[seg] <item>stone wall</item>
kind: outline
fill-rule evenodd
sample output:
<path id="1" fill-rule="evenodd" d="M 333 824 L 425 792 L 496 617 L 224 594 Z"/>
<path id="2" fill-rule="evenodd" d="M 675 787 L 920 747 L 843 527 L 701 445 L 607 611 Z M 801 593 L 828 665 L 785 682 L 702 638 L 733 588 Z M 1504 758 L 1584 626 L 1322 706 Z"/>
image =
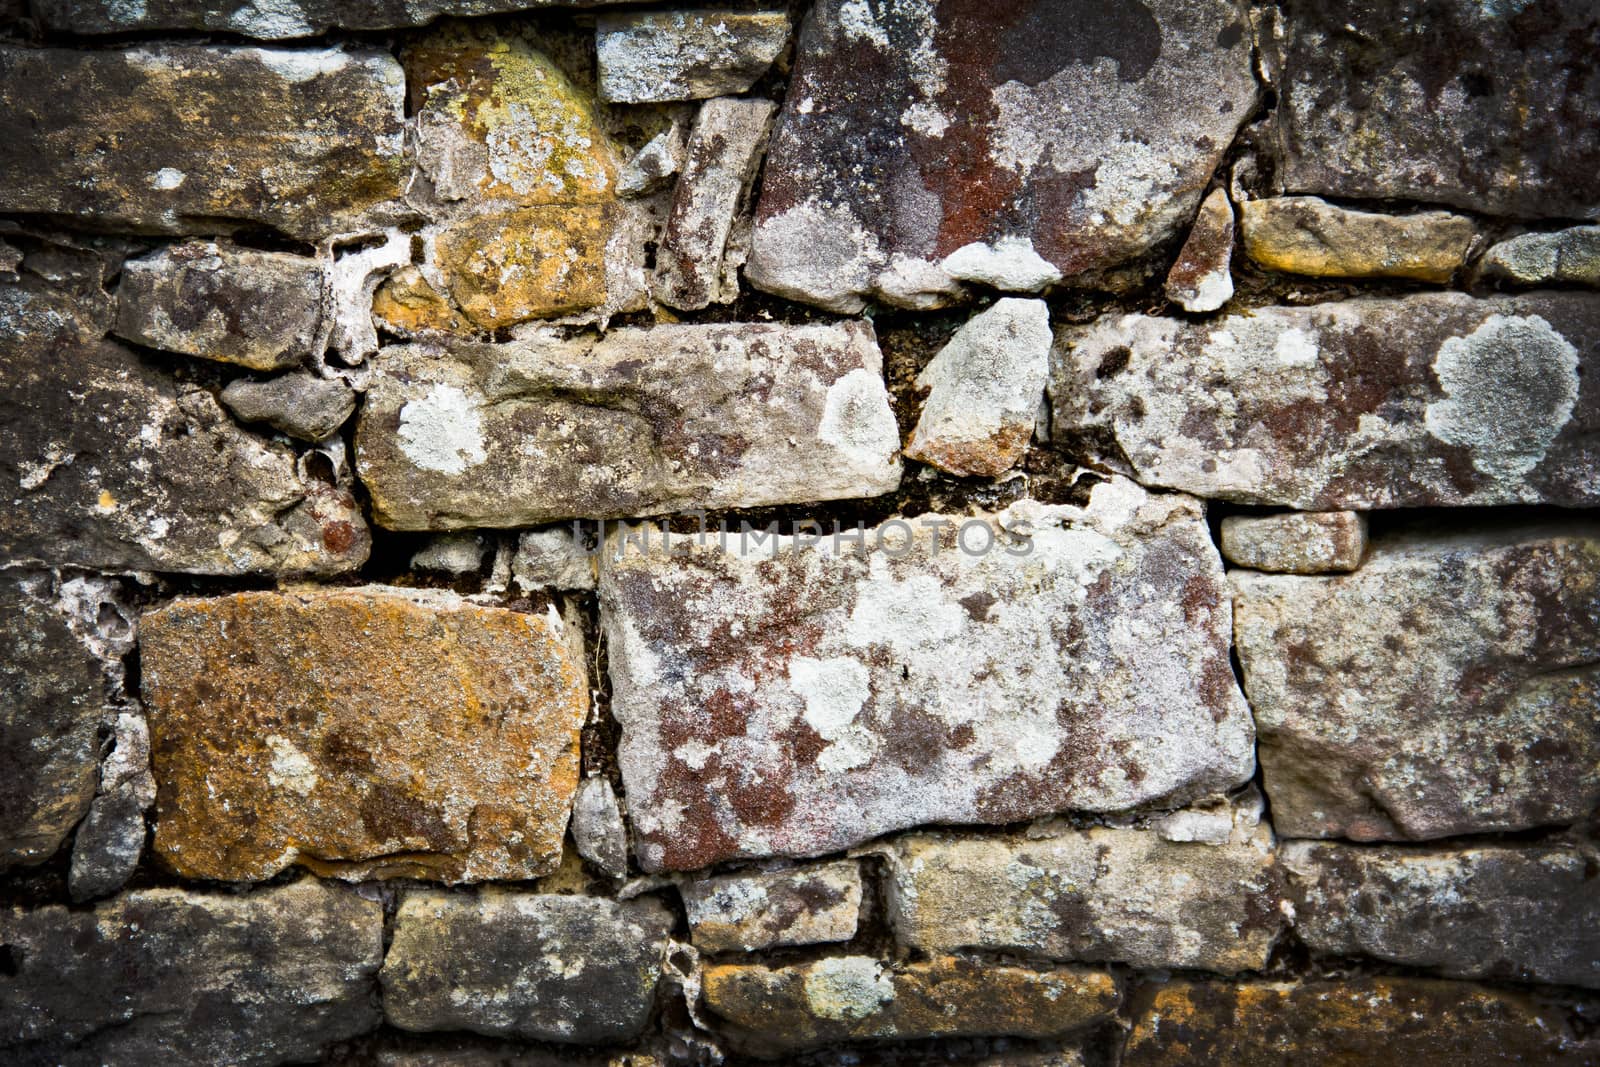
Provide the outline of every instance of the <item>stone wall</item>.
<path id="1" fill-rule="evenodd" d="M 633 1065 L 747 1063 L 1005 1065 L 1600 1063 L 1600 66 L 1600 12 L 1587 0 L 990 0 L 803 0 L 711 10 L 561 0 L 0 0 L 0 679 L 0 1062 L 22 1064 Z"/>

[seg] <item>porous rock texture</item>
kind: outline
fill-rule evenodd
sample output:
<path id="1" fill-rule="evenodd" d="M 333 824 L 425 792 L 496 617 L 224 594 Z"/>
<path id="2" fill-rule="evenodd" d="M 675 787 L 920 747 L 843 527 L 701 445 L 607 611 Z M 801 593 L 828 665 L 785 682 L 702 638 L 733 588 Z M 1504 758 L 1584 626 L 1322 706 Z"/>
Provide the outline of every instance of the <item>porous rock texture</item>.
<path id="1" fill-rule="evenodd" d="M 1058 332 L 1051 383 L 1054 425 L 1103 434 L 1102 456 L 1145 484 L 1247 503 L 1317 510 L 1535 503 L 1580 507 L 1600 504 L 1600 386 L 1593 368 L 1600 359 L 1600 296 L 1577 292 L 1543 292 L 1515 297 L 1476 299 L 1457 293 L 1336 301 L 1305 307 L 1266 307 L 1198 323 L 1144 314 L 1111 314 L 1085 327 L 1065 327 Z"/>
<path id="2" fill-rule="evenodd" d="M 561 617 L 476 606 L 448 593 L 365 587 L 292 593 L 248 593 L 208 600 L 180 600 L 142 619 L 141 650 L 158 788 L 155 848 L 174 869 L 190 876 L 242 881 L 266 879 L 294 862 L 334 877 L 418 876 L 453 882 L 536 877 L 555 869 L 577 776 L 577 734 L 587 712 L 587 678 Z"/>
<path id="3" fill-rule="evenodd" d="M 619 757 L 645 869 L 688 869 L 735 857 L 820 854 L 919 823 L 1005 823 L 1072 808 L 1103 811 L 1227 790 L 1253 773 L 1251 721 L 1228 664 L 1229 611 L 1221 567 L 1196 502 L 1180 495 L 1153 496 L 1127 481 L 1097 484 L 1086 507 L 1024 503 L 982 517 L 933 516 L 867 531 L 865 554 L 829 536 L 809 545 L 776 536 L 757 546 L 686 536 L 665 547 L 618 539 L 602 559 L 601 596 L 609 643 L 614 715 L 623 728 Z"/>
<path id="4" fill-rule="evenodd" d="M 1061 279 L 1117 266 L 1158 246 L 1189 221 L 1222 154 L 1255 103 L 1246 9 L 1227 0 L 1159 0 L 1113 4 L 1032 0 L 1002 6 L 925 0 L 883 6 L 854 0 L 819 0 L 801 30 L 795 73 L 768 160 L 747 273 L 753 285 L 845 314 L 860 309 L 869 297 L 907 308 L 937 306 L 953 299 L 963 278 L 1007 290 L 1033 291 Z"/>
<path id="5" fill-rule="evenodd" d="M 1241 223 L 1245 252 L 1265 269 L 1314 276 L 1396 278 L 1444 284 L 1465 265 L 1477 239 L 1477 228 L 1471 219 L 1444 211 L 1397 215 L 1340 208 L 1315 197 L 1272 197 L 1241 204 Z"/>
<path id="6" fill-rule="evenodd" d="M 1306 574 L 1354 571 L 1362 562 L 1368 543 L 1368 520 L 1363 514 L 1349 511 L 1291 512 L 1268 515 L 1233 515 L 1222 519 L 1220 545 L 1224 558 L 1237 566 L 1266 571 Z"/>
<path id="7" fill-rule="evenodd" d="M 1441 538 L 1418 532 L 1378 542 L 1361 568 L 1349 576 L 1313 577 L 1234 572 L 1235 630 L 1244 683 L 1259 729 L 1259 757 L 1276 828 L 1287 835 L 1375 840 L 1415 840 L 1560 823 L 1582 818 L 1600 799 L 1600 532 L 1592 522 L 1572 522 L 1547 526 L 1499 528 Z"/>
<path id="8" fill-rule="evenodd" d="M 754 951 L 773 947 L 850 941 L 857 932 L 863 894 L 860 864 L 848 860 L 770 872 L 729 875 L 685 883 L 682 893 L 693 942 L 701 952 Z"/>
<path id="9" fill-rule="evenodd" d="M 654 103 L 717 97 L 745 92 L 765 73 L 787 44 L 790 26 L 785 12 L 710 11 L 604 15 L 598 20 L 596 41 L 600 93 L 605 100 L 621 103 Z"/>

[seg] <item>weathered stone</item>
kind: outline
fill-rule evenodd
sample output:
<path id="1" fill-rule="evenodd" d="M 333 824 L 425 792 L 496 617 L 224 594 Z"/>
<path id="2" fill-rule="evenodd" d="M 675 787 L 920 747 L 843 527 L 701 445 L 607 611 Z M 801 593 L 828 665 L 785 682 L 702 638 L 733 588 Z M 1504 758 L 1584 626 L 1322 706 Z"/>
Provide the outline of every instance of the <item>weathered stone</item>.
<path id="1" fill-rule="evenodd" d="M 1139 968 L 1197 968 L 1228 974 L 1263 968 L 1286 922 L 1269 829 L 1262 824 L 1221 844 L 1168 842 L 1152 830 L 1101 828 L 1038 837 L 966 838 L 919 834 L 899 839 L 883 851 L 890 861 L 890 910 L 897 940 L 908 949 L 934 954 L 969 949 L 1019 953 L 1047 959 L 1126 963 Z"/>
<path id="2" fill-rule="evenodd" d="M 1588 815 L 1600 798 L 1600 532 L 1593 524 L 1573 523 L 1434 538 L 1421 534 L 1376 541 L 1368 558 L 1354 575 L 1324 578 L 1233 572 L 1236 643 L 1260 735 L 1260 758 L 1274 823 L 1285 836 L 1373 839 L 1422 839 L 1574 821 Z"/>
<path id="3" fill-rule="evenodd" d="M 491 547 L 482 536 L 470 534 L 445 534 L 430 538 L 425 546 L 412 555 L 411 566 L 416 569 L 456 575 L 475 574 L 482 569 L 485 557 Z"/>
<path id="4" fill-rule="evenodd" d="M 1273 120 L 1281 154 L 1276 176 L 1289 192 L 1353 198 L 1396 198 L 1437 202 L 1489 213 L 1536 217 L 1593 217 L 1600 209 L 1600 189 L 1592 179 L 1600 165 L 1600 73 L 1588 60 L 1600 47 L 1600 10 L 1582 0 L 1557 0 L 1529 13 L 1525 5 L 1454 0 L 1313 0 L 1279 16 L 1261 43 L 1267 68 L 1280 96 Z"/>
<path id="5" fill-rule="evenodd" d="M 600 16 L 596 26 L 600 97 L 620 103 L 654 103 L 708 98 L 745 92 L 765 73 L 787 45 L 790 24 L 785 12 L 680 11 Z"/>
<path id="6" fill-rule="evenodd" d="M 572 832 L 574 843 L 579 855 L 614 880 L 624 878 L 628 872 L 628 839 L 618 800 L 609 779 L 603 776 L 585 778 L 578 787 L 573 809 Z"/>
<path id="7" fill-rule="evenodd" d="M 774 538 L 749 548 L 681 535 L 669 545 L 616 543 L 602 558 L 601 595 L 616 718 L 622 728 L 619 755 L 641 862 L 647 870 L 692 869 L 735 857 L 823 855 L 892 830 L 930 823 L 1009 823 L 1067 809 L 1112 810 L 1226 790 L 1253 771 L 1253 726 L 1229 666 L 1229 617 L 1221 567 L 1197 501 L 1177 495 L 1153 496 L 1121 479 L 1096 485 L 1086 508 L 1020 502 L 997 514 L 894 520 L 863 535 L 868 552 L 826 535 Z"/>
<path id="8" fill-rule="evenodd" d="M 1585 506 L 1600 504 L 1600 325 L 1600 296 L 1575 291 L 1478 300 L 1456 292 L 1260 309 L 1199 323 L 1135 314 L 1106 316 L 1093 325 L 1059 331 L 1053 369 L 1053 433 L 1087 432 L 1115 444 L 1103 458 L 1149 485 L 1242 502 L 1318 510 L 1527 503 Z"/>
<path id="9" fill-rule="evenodd" d="M 687 151 L 687 134 L 682 125 L 675 121 L 669 128 L 656 135 L 640 149 L 619 174 L 617 187 L 618 195 L 625 197 L 642 197 L 663 189 L 683 168 Z"/>
<path id="10" fill-rule="evenodd" d="M 1205 313 L 1220 309 L 1233 296 L 1234 288 L 1231 272 L 1231 262 L 1234 246 L 1235 219 L 1232 206 L 1225 191 L 1218 187 L 1204 201 L 1177 260 L 1167 275 L 1165 289 L 1166 297 L 1190 313 Z"/>
<path id="11" fill-rule="evenodd" d="M 1112 1018 L 1120 998 L 1114 978 L 1103 972 L 1068 969 L 1042 971 L 949 958 L 894 967 L 867 956 L 842 956 L 778 968 L 754 964 L 713 965 L 704 970 L 705 1001 L 710 1010 L 727 1022 L 724 1031 L 735 1047 L 760 1055 L 778 1055 L 841 1041 L 999 1035 L 1033 1038 L 1056 1037 Z"/>
<path id="12" fill-rule="evenodd" d="M 377 292 L 388 276 L 409 264 L 412 258 L 412 234 L 392 229 L 379 241 L 362 241 L 337 250 L 327 268 L 327 286 L 331 315 L 328 345 L 346 365 L 358 366 L 378 350 L 379 342 L 373 312 Z"/>
<path id="13" fill-rule="evenodd" d="M 321 378 L 311 372 L 293 372 L 265 381 L 238 379 L 228 385 L 221 394 L 222 403 L 243 422 L 263 422 L 293 437 L 312 442 L 321 441 L 333 436 L 355 411 L 357 396 L 343 381 Z"/>
<path id="14" fill-rule="evenodd" d="M 159 793 L 154 848 L 182 875 L 235 881 L 264 879 L 296 862 L 333 877 L 416 876 L 455 882 L 535 877 L 553 870 L 559 859 L 577 773 L 577 745 L 589 701 L 583 661 L 568 626 L 556 616 L 476 606 L 446 592 L 366 587 L 181 600 L 144 616 L 140 645 Z"/>
<path id="15" fill-rule="evenodd" d="M 1462 983 L 1397 977 L 1374 977 L 1340 981 L 1208 983 L 1173 980 L 1142 998 L 1121 1062 L 1127 1067 L 1190 1067 L 1195 1064 L 1228 1064 L 1232 1067 L 1280 1067 L 1285 1063 L 1366 1064 L 1431 1064 L 1476 1067 L 1514 1063 L 1535 1063 L 1571 1067 L 1593 1063 L 1600 1050 L 1600 1042 L 1575 1032 L 1567 1007 L 1520 994 Z"/>
<path id="16" fill-rule="evenodd" d="M 714 302 L 726 303 L 738 297 L 738 276 L 723 259 L 736 214 L 754 178 L 776 105 L 768 100 L 720 98 L 702 104 L 689 138 L 685 162 L 661 236 L 652 290 L 658 301 L 682 310 L 699 310 Z"/>
<path id="17" fill-rule="evenodd" d="M 1240 206 L 1244 251 L 1258 264 L 1272 271 L 1314 276 L 1398 278 L 1446 284 L 1465 264 L 1478 238 L 1475 222 L 1461 215 L 1436 211 L 1397 215 L 1341 208 L 1316 197 L 1278 197 L 1246 201 Z"/>
<path id="18" fill-rule="evenodd" d="M 756 951 L 773 947 L 849 941 L 856 935 L 863 890 L 859 863 L 852 859 L 785 870 L 721 876 L 684 883 L 681 889 L 694 946 L 702 952 Z"/>
<path id="19" fill-rule="evenodd" d="M 435 1038 L 422 1048 L 416 1048 L 417 1038 L 408 1036 L 392 1042 L 394 1047 L 386 1047 L 380 1042 L 373 1061 L 377 1067 L 667 1067 L 663 1060 L 648 1052 L 579 1052 L 575 1050 L 555 1050 L 529 1047 L 526 1043 L 481 1038 Z M 1077 1063 L 1066 1067 L 1083 1067 Z"/>
<path id="20" fill-rule="evenodd" d="M 120 4 L 103 0 L 36 0 L 32 9 L 45 25 L 58 31 L 82 34 L 99 34 L 177 30 L 225 32 L 268 40 L 314 36 L 333 28 L 367 30 L 422 26 L 441 16 L 481 16 L 552 7 L 589 7 L 597 4 L 630 3 L 638 0 L 384 0 L 378 3 L 352 3 L 342 0 L 215 0 L 199 5 L 191 0 L 142 0 L 137 4 Z"/>
<path id="21" fill-rule="evenodd" d="M 286 50 L 245 47 L 154 44 L 115 50 L 0 49 L 0 144 L 0 211 L 45 213 L 146 232 L 211 233 L 250 223 L 272 226 L 296 238 L 312 239 L 372 226 L 394 211 L 409 171 L 403 148 L 403 71 L 385 52 L 331 48 Z"/>
<path id="22" fill-rule="evenodd" d="M 1450 977 L 1534 981 L 1600 988 L 1600 895 L 1594 892 L 1593 860 L 1572 848 L 1492 846 L 1447 850 L 1291 842 L 1282 854 L 1294 894 L 1296 932 L 1314 952 L 1344 956 L 1371 956 L 1408 966 L 1430 968 Z"/>
<path id="23" fill-rule="evenodd" d="M 586 1045 L 628 1042 L 643 1030 L 651 1014 L 672 918 L 658 902 L 647 899 L 624 903 L 598 898 L 523 893 L 488 889 L 475 896 L 437 892 L 409 892 L 401 903 L 396 919 L 394 937 L 382 970 L 385 1018 L 394 1026 L 413 1031 L 468 1030 L 481 1034 Z"/>
<path id="24" fill-rule="evenodd" d="M 1224 558 L 1235 565 L 1258 570 L 1299 574 L 1315 574 L 1353 571 L 1360 565 L 1367 547 L 1367 519 L 1363 514 L 1349 511 L 1301 512 L 1261 516 L 1229 516 L 1223 519 L 1221 529 L 1221 547 Z"/>
<path id="25" fill-rule="evenodd" d="M 573 82 L 554 60 L 515 31 L 457 25 L 436 31 L 407 48 L 404 57 L 417 111 L 418 162 L 434 201 L 428 212 L 435 221 L 424 233 L 421 275 L 434 294 L 446 294 L 474 326 L 489 329 L 601 307 L 618 311 L 631 300 L 615 273 L 611 245 L 629 230 L 626 209 L 616 200 L 618 153 L 600 121 L 592 95 Z M 443 315 L 429 306 L 427 325 L 437 329 Z"/>
<path id="26" fill-rule="evenodd" d="M 0 358 L 0 420 L 9 429 L 0 448 L 0 479 L 17 487 L 8 507 L 0 511 L 0 554 L 11 560 L 106 569 L 141 569 L 209 574 L 286 573 L 334 574 L 354 570 L 366 560 L 371 546 L 366 524 L 349 491 L 349 474 L 337 472 L 332 485 L 306 470 L 288 446 L 270 443 L 239 428 L 207 389 L 180 383 L 162 369 L 102 337 L 111 309 L 102 295 L 81 297 L 26 284 L 0 287 Z"/>
<path id="27" fill-rule="evenodd" d="M 219 246 L 213 242 L 189 242 L 123 263 L 115 334 L 147 346 L 241 365 L 255 370 L 271 370 L 297 365 L 313 356 L 322 320 L 323 284 L 320 263 L 308 257 Z"/>
<path id="28" fill-rule="evenodd" d="M 0 870 L 19 864 L 35 864 L 52 857 L 90 807 L 95 794 L 99 726 L 112 717 L 107 710 L 109 679 L 103 657 L 75 632 L 87 620 L 75 619 L 55 579 L 47 573 L 7 571 L 0 575 L 0 617 L 4 630 L 0 645 Z"/>
<path id="29" fill-rule="evenodd" d="M 905 455 L 961 476 L 998 477 L 1018 463 L 1032 437 L 1049 372 L 1051 336 L 1048 307 L 1040 300 L 1004 298 L 966 322 L 917 378 L 916 387 L 929 392 Z"/>
<path id="30" fill-rule="evenodd" d="M 1003 6 L 918 0 L 890 5 L 824 0 L 808 15 L 765 174 L 747 276 L 758 288 L 849 314 L 870 297 L 902 306 L 928 308 L 951 300 L 958 275 L 1021 291 L 1122 264 L 1159 246 L 1192 217 L 1213 171 L 1254 103 L 1257 89 L 1250 67 L 1251 40 L 1243 8 L 1228 0 L 1162 0 L 1112 7 L 1085 0 L 1032 0 Z"/>
<path id="31" fill-rule="evenodd" d="M 472 328 L 460 311 L 435 289 L 415 266 L 407 266 L 389 275 L 375 294 L 371 314 L 376 323 L 388 332 L 410 339 L 432 332 L 454 333 L 469 332 Z"/>
<path id="32" fill-rule="evenodd" d="M 524 592 L 547 588 L 566 590 L 592 590 L 596 584 L 596 561 L 588 546 L 581 542 L 571 526 L 554 526 L 544 529 L 525 532 L 520 536 L 516 553 L 512 561 L 512 578 Z"/>
<path id="33" fill-rule="evenodd" d="M 325 1045 L 365 1033 L 380 1022 L 373 995 L 383 952 L 383 907 L 348 890 L 307 879 L 245 895 L 203 894 L 168 888 L 134 891 L 82 911 L 56 906 L 0 912 L 0 938 L 7 966 L 0 970 L 0 1056 L 15 1064 L 59 1064 L 65 1067 L 124 1067 L 169 1062 L 269 1065 L 316 1060 Z"/>
<path id="34" fill-rule="evenodd" d="M 881 357 L 870 323 L 808 325 L 752 324 L 658 326 L 566 339 L 539 333 L 517 343 L 392 346 L 383 350 L 357 426 L 357 463 L 381 523 L 397 530 L 521 526 L 579 516 L 602 518 L 696 508 L 744 507 L 878 495 L 899 485 L 898 434 L 882 378 Z"/>
<path id="35" fill-rule="evenodd" d="M 112 748 L 101 764 L 98 792 L 75 835 L 69 875 L 69 891 L 76 902 L 110 894 L 121 888 L 134 871 L 143 852 L 147 831 L 145 814 L 156 798 L 156 789 L 150 766 L 149 731 L 142 715 L 124 711 L 116 717 Z"/>
<path id="36" fill-rule="evenodd" d="M 1482 265 L 1485 276 L 1525 286 L 1557 284 L 1575 284 L 1600 287 L 1600 226 L 1581 226 L 1548 233 L 1526 233 L 1495 244 L 1484 256 Z"/>

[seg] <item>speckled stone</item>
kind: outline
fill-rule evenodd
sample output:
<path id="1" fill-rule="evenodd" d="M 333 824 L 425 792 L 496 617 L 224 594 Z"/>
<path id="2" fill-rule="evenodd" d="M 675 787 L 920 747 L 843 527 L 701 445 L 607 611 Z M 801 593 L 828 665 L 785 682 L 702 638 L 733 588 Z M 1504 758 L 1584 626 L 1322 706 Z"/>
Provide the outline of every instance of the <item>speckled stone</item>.
<path id="1" fill-rule="evenodd" d="M 807 325 L 740 323 L 613 329 L 602 337 L 541 334 L 503 345 L 458 342 L 386 347 L 378 360 L 356 432 L 356 462 L 381 524 L 398 530 L 523 526 L 579 516 L 605 518 L 699 508 L 746 507 L 880 495 L 899 484 L 898 434 L 882 375 L 882 358 L 870 323 Z"/>
<path id="2" fill-rule="evenodd" d="M 712 11 L 669 11 L 601 16 L 597 21 L 596 40 L 599 69 L 599 89 L 602 99 L 618 103 L 655 103 L 733 95 L 748 91 L 769 68 L 788 43 L 790 25 L 785 12 Z"/>
<path id="3" fill-rule="evenodd" d="M 150 744 L 148 727 L 143 715 L 136 711 L 120 711 L 112 727 L 110 748 L 101 762 L 99 784 L 94 801 L 75 834 L 69 872 L 69 893 L 75 902 L 97 898 L 119 890 L 133 874 L 142 857 L 148 830 L 145 814 L 155 800 L 156 788 L 150 765 Z"/>
<path id="4" fill-rule="evenodd" d="M 1404 965 L 1430 969 L 1450 977 L 1531 981 L 1600 988 L 1600 895 L 1594 892 L 1593 858 L 1571 847 L 1485 845 L 1462 848 L 1369 847 L 1300 841 L 1287 844 L 1282 854 L 1293 892 L 1296 934 L 1313 952 L 1344 957 L 1369 956 Z"/>
<path id="5" fill-rule="evenodd" d="M 260 39 L 279 39 L 315 36 L 330 28 L 366 30 L 422 26 L 442 16 L 475 17 L 543 8 L 568 8 L 634 2 L 638 0 L 388 0 L 356 4 L 343 0 L 209 0 L 204 4 L 186 0 L 142 0 L 137 4 L 123 4 L 108 0 L 35 0 L 33 11 L 49 29 L 79 34 L 102 34 L 177 30 L 233 33 Z"/>
<path id="6" fill-rule="evenodd" d="M 1210 177 L 1257 98 L 1245 8 L 1228 0 L 1159 0 L 1112 6 L 1088 0 L 1033 0 L 1005 5 L 928 0 L 882 5 L 850 0 L 822 0 L 807 17 L 764 177 L 747 277 L 757 288 L 847 314 L 873 299 L 908 307 L 938 306 L 957 297 L 961 280 L 1030 293 L 1061 279 L 1085 277 L 1137 258 L 1175 235 L 1194 215 Z"/>
<path id="7" fill-rule="evenodd" d="M 569 626 L 554 613 L 530 614 L 470 604 L 451 593 L 371 586 L 179 600 L 142 618 L 140 645 L 158 788 L 155 849 L 180 875 L 231 881 L 264 880 L 296 862 L 326 876 L 350 878 L 409 876 L 457 882 L 538 877 L 557 866 L 577 777 L 579 732 L 589 707 L 584 664 Z"/>
<path id="8" fill-rule="evenodd" d="M 751 952 L 775 947 L 849 941 L 856 935 L 864 891 L 859 863 L 853 859 L 776 871 L 733 874 L 685 882 L 680 887 L 694 945 L 704 954 L 737 951 Z"/>
<path id="9" fill-rule="evenodd" d="M 1600 503 L 1600 346 L 1600 293 L 1546 292 L 1517 297 L 1476 299 L 1457 292 L 1337 301 L 1306 307 L 1264 307 L 1199 323 L 1139 314 L 1108 314 L 1090 326 L 1059 329 L 1052 370 L 1053 434 L 1099 440 L 1102 460 L 1145 484 L 1240 502 L 1319 510 L 1538 503 L 1580 508 Z"/>
<path id="10" fill-rule="evenodd" d="M 863 956 L 842 956 L 782 967 L 747 964 L 712 965 L 704 970 L 705 1005 L 724 1022 L 724 1032 L 734 1047 L 762 1056 L 776 1056 L 847 1040 L 899 1040 L 994 1035 L 1042 1039 L 1072 1033 L 1112 1018 L 1120 998 L 1115 979 L 1103 972 L 1071 969 L 1041 970 L 995 965 L 949 957 L 896 966 Z"/>
<path id="11" fill-rule="evenodd" d="M 1237 1067 L 1279 1067 L 1286 1063 L 1452 1065 L 1456 1067 L 1493 1067 L 1514 1062 L 1569 1067 L 1592 1064 L 1600 1053 L 1600 1042 L 1576 1033 L 1566 1007 L 1525 994 L 1464 983 L 1399 977 L 1355 978 L 1339 981 L 1209 983 L 1177 980 L 1156 987 L 1135 1001 L 1136 1015 L 1121 1062 L 1126 1067 L 1191 1067 L 1196 1064 L 1228 1064 Z"/>
<path id="12" fill-rule="evenodd" d="M 1233 572 L 1236 644 L 1260 737 L 1259 754 L 1275 827 L 1286 836 L 1384 840 L 1417 840 L 1570 822 L 1587 816 L 1600 797 L 1600 528 L 1574 521 L 1550 526 L 1497 528 L 1445 537 L 1419 533 L 1377 541 L 1360 569 L 1349 576 L 1313 577 Z"/>
<path id="13" fill-rule="evenodd" d="M 1087 507 L 1021 502 L 995 515 L 915 517 L 865 531 L 865 553 L 821 530 L 810 544 L 790 537 L 697 544 L 691 534 L 646 545 L 616 537 L 602 560 L 601 595 L 616 718 L 622 728 L 619 756 L 640 860 L 647 870 L 690 869 L 741 857 L 821 855 L 893 830 L 929 823 L 1011 823 L 1066 809 L 1107 811 L 1226 790 L 1250 776 L 1254 766 L 1252 721 L 1229 668 L 1230 619 L 1221 567 L 1197 501 L 1178 495 L 1154 496 L 1121 479 L 1095 485 Z"/>
<path id="14" fill-rule="evenodd" d="M 1495 244 L 1484 255 L 1481 268 L 1487 277 L 1520 286 L 1536 286 L 1556 284 L 1575 284 L 1600 288 L 1600 226 L 1579 226 L 1557 231 L 1522 234 Z"/>
<path id="15" fill-rule="evenodd" d="M 159 888 L 126 893 L 87 910 L 57 906 L 0 911 L 0 942 L 6 946 L 7 967 L 0 970 L 0 1058 L 11 1064 L 51 1064 L 63 1067 L 134 1067 L 156 1063 L 224 1063 L 252 1067 L 318 1060 L 326 1047 L 377 1027 L 376 978 L 384 954 L 382 905 L 341 887 L 306 879 L 242 895 Z"/>
<path id="16" fill-rule="evenodd" d="M 1234 210 L 1225 191 L 1218 187 L 1206 197 L 1177 259 L 1167 275 L 1165 289 L 1166 297 L 1190 313 L 1206 313 L 1221 309 L 1233 295 L 1234 287 L 1231 272 L 1231 260 L 1234 249 L 1235 227 Z"/>
<path id="17" fill-rule="evenodd" d="M 1316 197 L 1274 197 L 1243 202 L 1240 217 L 1245 252 L 1259 265 L 1272 271 L 1321 277 L 1394 278 L 1442 284 L 1448 282 L 1466 263 L 1477 241 L 1477 224 L 1463 215 L 1434 211 L 1403 215 L 1355 210 L 1334 205 Z"/>
<path id="18" fill-rule="evenodd" d="M 374 226 L 393 215 L 410 168 L 404 154 L 404 76 L 398 63 L 385 52 L 331 47 L 291 49 L 157 44 L 106 50 L 0 48 L 0 144 L 0 211 L 45 213 L 144 232 L 215 233 L 240 224 L 265 224 L 302 240 Z"/>
<path id="19" fill-rule="evenodd" d="M 350 387 L 340 380 L 322 378 L 310 372 L 291 372 L 263 382 L 237 378 L 221 392 L 222 403 L 242 422 L 263 422 L 275 429 L 302 440 L 318 442 L 332 437 L 354 412 L 358 397 Z"/>
<path id="20" fill-rule="evenodd" d="M 394 937 L 381 971 L 385 1017 L 391 1025 L 411 1031 L 470 1031 L 488 1035 L 580 1045 L 620 1044 L 640 1035 L 650 1018 L 673 917 L 659 902 L 647 899 L 621 903 L 606 899 L 486 889 L 477 895 L 419 891 L 407 892 L 396 915 Z"/>
<path id="21" fill-rule="evenodd" d="M 1237 515 L 1224 517 L 1221 526 L 1221 548 L 1224 558 L 1234 565 L 1258 570 L 1299 574 L 1314 574 L 1353 571 L 1360 565 L 1368 545 L 1368 523 L 1365 515 L 1350 511 L 1296 512 L 1271 515 Z"/>

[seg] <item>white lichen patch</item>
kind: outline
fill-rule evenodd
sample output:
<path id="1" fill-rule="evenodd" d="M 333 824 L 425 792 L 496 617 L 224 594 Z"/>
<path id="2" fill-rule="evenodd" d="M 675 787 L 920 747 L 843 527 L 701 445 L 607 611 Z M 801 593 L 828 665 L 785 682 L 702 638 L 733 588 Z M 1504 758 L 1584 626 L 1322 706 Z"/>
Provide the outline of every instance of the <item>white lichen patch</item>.
<path id="1" fill-rule="evenodd" d="M 479 402 L 456 386 L 436 383 L 423 397 L 407 402 L 400 407 L 398 438 L 400 448 L 411 462 L 420 469 L 448 475 L 458 475 L 487 459 Z"/>
<path id="2" fill-rule="evenodd" d="M 892 463 L 899 448 L 899 433 L 892 413 L 883 402 L 884 386 L 881 378 L 864 368 L 857 368 L 843 375 L 829 387 L 818 431 L 819 439 L 865 462 Z"/>
<path id="3" fill-rule="evenodd" d="M 879 961 L 866 957 L 851 956 L 820 960 L 808 969 L 803 980 L 804 994 L 809 1011 L 819 1018 L 834 1020 L 860 1020 L 876 1014 L 896 998 L 892 979 Z"/>
<path id="4" fill-rule="evenodd" d="M 320 779 L 310 758 L 287 739 L 274 733 L 265 739 L 271 755 L 267 778 L 270 785 L 276 788 L 287 788 L 303 796 L 309 795 L 317 786 Z"/>

